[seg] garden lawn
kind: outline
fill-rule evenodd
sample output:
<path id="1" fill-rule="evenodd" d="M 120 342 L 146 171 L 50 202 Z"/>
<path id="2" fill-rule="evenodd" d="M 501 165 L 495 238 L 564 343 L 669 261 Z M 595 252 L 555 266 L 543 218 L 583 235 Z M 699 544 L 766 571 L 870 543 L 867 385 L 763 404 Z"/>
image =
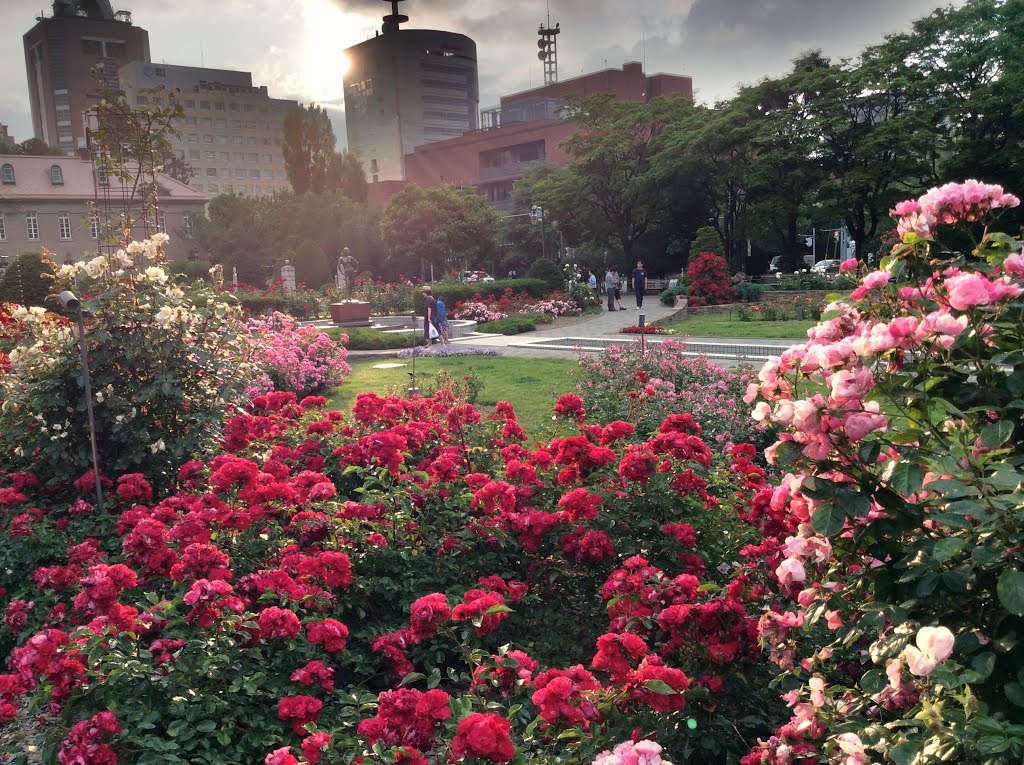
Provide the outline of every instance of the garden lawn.
<path id="1" fill-rule="evenodd" d="M 446 371 L 458 380 L 462 379 L 471 367 L 483 379 L 484 385 L 478 397 L 477 406 L 490 407 L 503 400 L 512 403 L 521 425 L 532 439 L 541 437 L 544 428 L 551 425 L 552 409 L 559 395 L 571 391 L 574 384 L 568 374 L 577 366 L 575 361 L 564 359 L 524 359 L 512 357 L 478 356 L 440 358 L 416 358 L 417 385 L 422 391 L 438 371 Z M 328 408 L 350 412 L 358 393 L 369 392 L 382 394 L 407 390 L 413 359 L 375 360 L 350 362 L 352 373 L 328 401 Z M 404 363 L 402 367 L 380 369 L 374 367 L 382 363 Z"/>
<path id="2" fill-rule="evenodd" d="M 681 321 L 663 325 L 677 333 L 698 336 L 782 338 L 793 338 L 806 339 L 806 331 L 819 322 L 812 320 L 760 321 L 740 321 L 734 313 L 690 317 Z"/>

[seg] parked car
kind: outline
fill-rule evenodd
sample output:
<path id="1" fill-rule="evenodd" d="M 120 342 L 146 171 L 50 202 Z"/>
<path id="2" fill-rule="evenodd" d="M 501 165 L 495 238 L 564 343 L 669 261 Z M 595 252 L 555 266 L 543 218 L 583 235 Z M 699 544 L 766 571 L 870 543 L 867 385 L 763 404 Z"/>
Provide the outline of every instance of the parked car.
<path id="1" fill-rule="evenodd" d="M 837 259 L 827 259 L 816 262 L 811 268 L 811 272 L 826 274 L 837 274 L 840 270 L 840 261 Z"/>
<path id="2" fill-rule="evenodd" d="M 468 270 L 461 273 L 460 280 L 463 283 L 491 282 L 495 281 L 493 277 L 483 271 L 472 271 Z"/>

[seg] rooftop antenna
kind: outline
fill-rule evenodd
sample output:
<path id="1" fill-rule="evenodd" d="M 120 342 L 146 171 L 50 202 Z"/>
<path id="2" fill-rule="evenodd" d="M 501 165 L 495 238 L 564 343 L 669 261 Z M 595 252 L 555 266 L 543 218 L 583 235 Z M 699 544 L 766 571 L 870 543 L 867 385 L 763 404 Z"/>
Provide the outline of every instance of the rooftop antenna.
<path id="1" fill-rule="evenodd" d="M 401 23 L 407 22 L 410 18 L 403 14 L 399 13 L 398 7 L 398 3 L 405 0 L 385 0 L 383 1 L 391 4 L 391 14 L 387 15 L 383 17 L 384 24 L 381 31 L 385 32 L 398 31 Z"/>
<path id="2" fill-rule="evenodd" d="M 560 24 L 556 23 L 553 29 L 550 24 L 550 10 L 548 4 L 547 25 L 541 25 L 538 31 L 538 58 L 543 62 L 545 86 L 554 84 L 558 82 L 557 52 L 557 36 L 560 32 Z"/>

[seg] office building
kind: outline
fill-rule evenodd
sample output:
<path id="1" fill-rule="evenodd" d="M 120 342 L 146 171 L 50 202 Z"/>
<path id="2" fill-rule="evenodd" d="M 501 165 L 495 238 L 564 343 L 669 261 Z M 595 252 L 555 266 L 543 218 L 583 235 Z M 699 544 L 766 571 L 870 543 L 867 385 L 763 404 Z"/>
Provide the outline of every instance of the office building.
<path id="1" fill-rule="evenodd" d="M 119 219 L 125 195 L 130 193 L 119 179 L 96 173 L 92 161 L 75 157 L 25 156 L 0 156 L 0 262 L 11 262 L 19 253 L 47 248 L 58 262 L 79 260 L 95 252 L 102 243 L 99 238 L 103 222 L 93 217 L 94 210 L 99 216 L 110 215 L 113 222 Z M 194 220 L 204 216 L 208 197 L 168 177 L 159 174 L 155 177 L 157 214 L 151 222 L 152 229 L 170 234 L 167 256 L 178 261 L 195 257 L 195 245 L 190 239 Z M 108 210 L 104 206 L 104 197 L 115 200 Z M 133 233 L 136 239 L 146 235 L 140 230 Z"/>
<path id="2" fill-rule="evenodd" d="M 120 84 L 130 105 L 137 108 L 164 105 L 171 92 L 176 91 L 184 112 L 183 118 L 174 124 L 179 133 L 173 142 L 174 151 L 191 165 L 194 175 L 188 186 L 210 196 L 226 193 L 250 195 L 267 195 L 291 189 L 285 169 L 282 151 L 284 117 L 299 106 L 296 101 L 270 98 L 266 86 L 253 86 L 250 72 L 221 70 L 133 61 L 119 70 Z M 164 90 L 152 92 L 162 86 Z"/>
<path id="3" fill-rule="evenodd" d="M 409 19 L 397 11 L 399 0 L 392 0 L 392 14 L 385 16 L 381 34 L 345 50 L 350 65 L 344 79 L 344 91 L 348 148 L 361 160 L 369 182 L 405 180 L 403 158 L 419 146 L 456 137 L 477 128 L 479 104 L 476 43 L 468 37 L 451 32 L 434 30 L 400 29 L 400 24 Z"/>
<path id="4" fill-rule="evenodd" d="M 34 136 L 71 154 L 85 146 L 85 111 L 98 100 L 102 87 L 117 87 L 118 68 L 131 61 L 150 61 L 149 32 L 132 24 L 130 11 L 113 11 L 109 0 L 54 0 L 51 16 L 39 16 L 35 25 L 23 36 Z M 94 68 L 99 78 L 94 77 Z"/>
<path id="5" fill-rule="evenodd" d="M 685 76 L 664 74 L 646 75 L 640 63 L 628 62 L 620 69 L 608 69 L 502 97 L 499 106 L 484 111 L 481 116 L 482 129 L 446 141 L 418 147 L 404 159 L 407 181 L 423 186 L 451 183 L 462 186 L 476 186 L 496 208 L 505 211 L 512 210 L 511 193 L 513 185 L 533 162 L 544 161 L 566 165 L 570 159 L 558 144 L 576 131 L 574 123 L 558 119 L 558 110 L 569 96 L 585 98 L 600 93 L 610 93 L 620 100 L 645 102 L 657 96 L 677 94 L 692 98 L 692 78 Z M 371 184 L 371 199 L 377 200 L 383 195 L 375 195 Z"/>

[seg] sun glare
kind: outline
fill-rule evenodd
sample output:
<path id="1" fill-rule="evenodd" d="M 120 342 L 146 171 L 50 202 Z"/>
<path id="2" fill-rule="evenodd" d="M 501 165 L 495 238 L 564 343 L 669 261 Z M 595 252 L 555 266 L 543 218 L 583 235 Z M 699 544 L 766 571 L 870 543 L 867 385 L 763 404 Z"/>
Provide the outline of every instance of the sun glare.
<path id="1" fill-rule="evenodd" d="M 343 99 L 343 77 L 351 64 L 342 50 L 360 40 L 357 31 L 367 23 L 362 17 L 344 12 L 334 3 L 329 0 L 306 0 L 303 4 L 303 34 L 300 82 L 304 97 L 319 103 L 341 103 Z"/>

